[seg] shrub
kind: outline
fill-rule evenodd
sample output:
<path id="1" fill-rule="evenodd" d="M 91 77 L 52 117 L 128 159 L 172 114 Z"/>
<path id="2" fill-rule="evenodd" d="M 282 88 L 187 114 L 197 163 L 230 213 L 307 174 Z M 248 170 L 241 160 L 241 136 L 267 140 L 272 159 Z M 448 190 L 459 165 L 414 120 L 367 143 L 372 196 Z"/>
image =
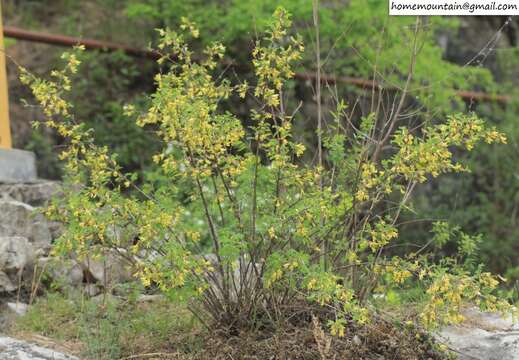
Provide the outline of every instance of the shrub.
<path id="1" fill-rule="evenodd" d="M 53 251 L 78 256 L 101 256 L 110 248 L 133 261 L 136 273 L 145 286 L 156 286 L 169 296 L 180 294 L 192 299 L 192 311 L 203 321 L 235 329 L 271 323 L 290 315 L 290 307 L 303 299 L 332 310 L 333 318 L 329 323 L 331 333 L 343 336 L 348 318 L 363 323 L 369 321 L 371 296 L 417 285 L 423 288 L 420 320 L 426 327 L 460 320 L 459 307 L 467 300 L 486 310 L 509 309 L 509 305 L 492 295 L 500 281 L 469 261 L 477 239 L 461 233 L 459 257 L 435 260 L 427 245 L 402 257 L 391 255 L 391 244 L 398 236 L 398 220 L 416 186 L 444 173 L 467 170 L 453 159 L 452 148 L 471 149 L 479 142 L 505 142 L 504 136 L 472 114 L 456 114 L 439 123 L 411 128 L 397 124 L 406 102 L 407 84 L 389 117 L 374 113 L 364 117 L 359 126 L 348 121 L 347 105 L 338 100 L 332 125 L 323 128 L 319 122 L 316 133 L 320 146 L 310 165 L 298 161 L 306 149 L 291 136 L 295 109 L 288 108 L 286 85 L 294 75 L 292 67 L 301 57 L 303 46 L 298 36 L 290 34 L 290 16 L 282 9 L 277 10 L 263 38 L 257 41 L 252 56 L 257 82 L 233 84 L 222 75 L 214 76 L 225 49 L 219 42 L 210 44 L 199 59 L 188 49 L 187 40 L 200 34 L 194 24 L 184 19 L 180 32 L 161 30 L 159 48 L 164 54 L 158 63 L 169 63 L 170 70 L 155 77 L 157 87 L 147 113 L 133 115 L 134 107 L 127 106 L 127 114 L 136 117 L 139 126 L 156 125 L 165 148 L 152 159 L 161 166 L 162 185 L 138 187 L 133 181 L 137 175 L 123 173 L 108 148 L 94 145 L 93 133 L 72 117 L 72 106 L 65 100 L 70 84 L 69 77 L 79 66 L 76 53 L 65 53 L 66 69 L 52 73 L 53 80 L 38 79 L 22 68 L 22 81 L 30 86 L 48 118 L 45 124 L 69 139 L 69 146 L 62 153 L 71 190 L 63 200 L 50 206 L 47 215 L 68 225 Z M 232 96 L 254 100 L 247 127 L 233 113 L 221 111 L 221 104 Z M 453 233 L 440 223 L 431 241 L 440 244 Z M 417 20 L 408 76 L 411 80 L 420 24 Z M 120 228 L 130 229 L 135 237 L 110 236 Z"/>

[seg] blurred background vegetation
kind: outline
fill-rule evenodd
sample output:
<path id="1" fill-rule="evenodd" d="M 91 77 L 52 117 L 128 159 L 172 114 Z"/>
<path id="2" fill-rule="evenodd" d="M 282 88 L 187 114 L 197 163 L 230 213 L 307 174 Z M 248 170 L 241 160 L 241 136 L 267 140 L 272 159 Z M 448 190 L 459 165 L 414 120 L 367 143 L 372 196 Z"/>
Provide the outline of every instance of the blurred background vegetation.
<path id="1" fill-rule="evenodd" d="M 402 246 L 412 247 L 430 240 L 431 220 L 444 220 L 460 226 L 467 233 L 482 234 L 481 255 L 488 268 L 507 276 L 513 285 L 519 278 L 519 164 L 519 101 L 519 20 L 499 17 L 433 17 L 426 19 L 428 31 L 421 35 L 421 47 L 412 84 L 413 91 L 404 122 L 433 122 L 446 114 L 458 111 L 474 111 L 508 135 L 507 146 L 483 146 L 469 153 L 455 154 L 470 159 L 472 172 L 463 176 L 447 175 L 419 188 L 408 211 Z M 5 24 L 33 30 L 117 42 L 140 48 L 151 46 L 157 38 L 155 28 L 175 28 L 184 16 L 197 23 L 201 31 L 200 46 L 217 39 L 226 44 L 228 57 L 237 66 L 221 71 L 239 71 L 239 78 L 251 77 L 250 53 L 256 33 L 260 32 L 276 6 L 283 5 L 292 13 L 297 30 L 303 35 L 307 48 L 300 72 L 310 74 L 315 71 L 315 40 L 312 25 L 312 2 L 306 0 L 90 0 L 1 0 Z M 123 106 L 130 102 L 144 107 L 153 88 L 153 74 L 160 70 L 151 60 L 131 58 L 122 53 L 86 52 L 73 91 L 76 117 L 95 129 L 97 141 L 114 149 L 126 170 L 152 176 L 151 156 L 160 146 L 152 130 L 139 128 L 123 114 Z M 415 20 L 405 17 L 387 17 L 387 0 L 323 0 L 321 14 L 321 55 L 324 60 L 323 71 L 328 74 L 374 79 L 385 85 L 402 87 L 409 67 L 410 32 L 406 30 Z M 17 80 L 16 66 L 12 62 L 8 63 L 11 118 L 15 147 L 33 150 L 37 155 L 40 177 L 59 180 L 61 172 L 57 155 L 62 140 L 47 130 L 32 130 L 29 123 L 40 118 L 37 108 L 23 105 L 22 98 L 31 103 L 29 93 Z M 44 74 L 59 64 L 62 48 L 7 39 L 8 53 L 15 61 L 37 73 Z M 315 120 L 312 116 L 313 82 L 298 79 L 293 81 L 291 98 L 295 105 L 303 99 L 305 104 L 296 121 L 298 136 L 311 148 L 316 146 L 314 136 Z M 345 99 L 354 122 L 370 113 L 371 92 L 345 84 L 329 84 L 323 101 L 327 106 L 327 98 Z M 508 103 L 465 101 L 455 95 L 457 90 L 470 90 L 511 96 Z M 225 105 L 240 115 L 242 105 L 235 99 Z M 381 106 L 391 106 L 391 97 L 388 91 L 388 101 Z"/>

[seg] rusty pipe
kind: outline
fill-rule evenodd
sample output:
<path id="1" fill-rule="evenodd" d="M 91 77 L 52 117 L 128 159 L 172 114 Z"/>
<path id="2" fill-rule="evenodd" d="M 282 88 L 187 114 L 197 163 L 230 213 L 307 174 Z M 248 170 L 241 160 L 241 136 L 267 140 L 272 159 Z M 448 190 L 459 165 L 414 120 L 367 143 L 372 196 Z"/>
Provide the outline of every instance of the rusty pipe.
<path id="1" fill-rule="evenodd" d="M 86 39 L 61 35 L 56 35 L 47 33 L 32 31 L 10 26 L 4 26 L 4 36 L 15 39 L 68 47 L 79 45 L 84 45 L 86 49 L 92 50 L 111 51 L 122 51 L 128 55 L 132 56 L 157 60 L 161 56 L 157 51 L 136 48 L 121 44 L 91 39 Z M 378 90 L 383 88 L 390 91 L 398 91 L 397 87 L 383 87 L 378 83 L 369 79 L 341 76 L 327 75 L 321 74 L 321 82 L 327 84 L 336 84 L 340 83 L 352 85 L 364 89 L 370 89 L 374 88 Z M 497 95 L 473 91 L 457 91 L 456 94 L 463 99 L 469 101 L 473 101 L 496 102 L 505 104 L 511 101 L 511 97 L 504 95 Z M 302 80 L 316 81 L 316 74 L 299 72 L 295 74 L 295 78 Z"/>
<path id="2" fill-rule="evenodd" d="M 134 48 L 126 45 L 115 43 L 90 39 L 86 39 L 61 35 L 56 35 L 47 33 L 32 31 L 10 26 L 4 26 L 4 36 L 20 40 L 35 42 L 68 47 L 79 45 L 84 45 L 86 49 L 92 50 L 111 51 L 122 51 L 128 55 L 136 57 L 143 57 L 157 60 L 160 56 L 156 51 Z"/>

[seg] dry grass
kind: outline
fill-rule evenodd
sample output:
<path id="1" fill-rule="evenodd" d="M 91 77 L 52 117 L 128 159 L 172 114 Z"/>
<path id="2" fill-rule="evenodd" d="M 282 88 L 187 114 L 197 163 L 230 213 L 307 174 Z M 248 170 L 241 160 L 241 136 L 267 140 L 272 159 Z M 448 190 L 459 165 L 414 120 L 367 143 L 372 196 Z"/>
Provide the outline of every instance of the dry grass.
<path id="1" fill-rule="evenodd" d="M 208 337 L 202 353 L 192 356 L 187 356 L 182 359 L 208 360 L 213 359 L 219 360 L 230 359 L 267 359 L 286 360 L 290 359 L 311 360 L 338 359 L 354 359 L 377 360 L 384 359 L 407 360 L 422 360 L 426 359 L 435 360 L 446 359 L 444 355 L 437 351 L 427 335 L 414 330 L 406 331 L 382 320 L 378 320 L 367 326 L 357 326 L 350 323 L 349 331 L 344 338 L 331 337 L 323 332 L 316 331 L 309 322 L 306 327 L 298 326 L 291 326 L 268 335 L 261 332 L 243 333 L 239 336 L 227 337 L 223 334 Z"/>

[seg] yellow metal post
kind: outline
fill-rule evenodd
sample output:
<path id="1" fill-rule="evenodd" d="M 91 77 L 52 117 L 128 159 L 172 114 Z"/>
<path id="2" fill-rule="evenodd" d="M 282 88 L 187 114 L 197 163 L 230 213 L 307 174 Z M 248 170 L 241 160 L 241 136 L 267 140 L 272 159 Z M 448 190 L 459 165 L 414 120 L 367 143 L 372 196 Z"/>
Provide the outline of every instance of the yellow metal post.
<path id="1" fill-rule="evenodd" d="M 1 4 L 0 5 L 0 148 L 12 148 L 9 117 L 8 98 L 8 87 L 7 82 L 5 49 L 3 37 L 2 15 Z"/>

